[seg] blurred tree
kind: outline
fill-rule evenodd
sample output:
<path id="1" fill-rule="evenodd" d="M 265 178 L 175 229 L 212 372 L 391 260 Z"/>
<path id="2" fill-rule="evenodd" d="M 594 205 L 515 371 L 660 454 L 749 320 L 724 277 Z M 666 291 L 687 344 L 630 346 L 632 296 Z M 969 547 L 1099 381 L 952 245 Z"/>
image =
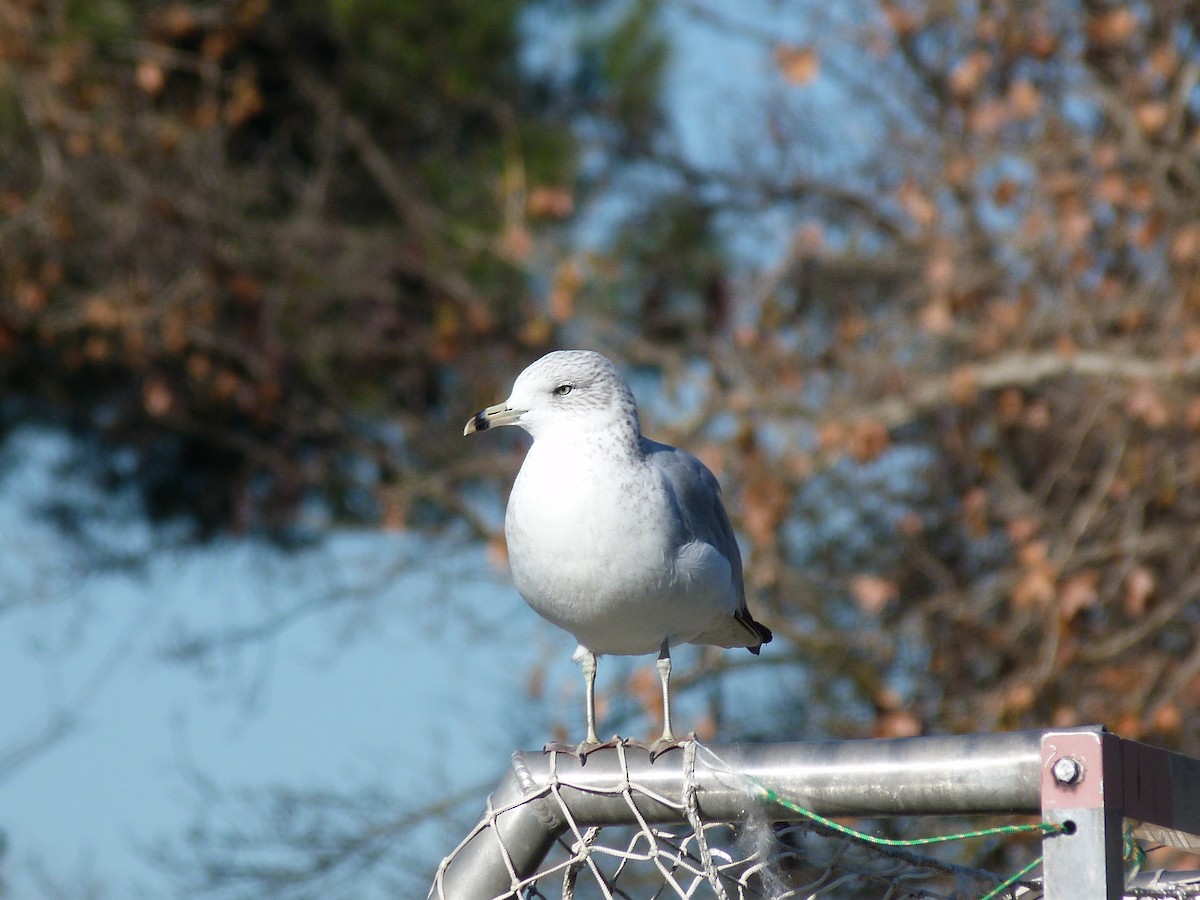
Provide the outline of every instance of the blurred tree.
<path id="1" fill-rule="evenodd" d="M 789 5 L 788 39 L 770 14 L 683 0 L 669 6 L 755 47 L 777 76 L 728 163 L 696 160 L 660 140 L 647 155 L 664 187 L 610 244 L 613 262 L 635 267 L 649 298 L 631 358 L 656 367 L 673 358 L 714 360 L 703 411 L 666 436 L 706 450 L 729 486 L 752 552 L 748 572 L 808 675 L 794 682 L 800 697 L 766 733 L 901 734 L 1103 722 L 1124 733 L 1200 752 L 1200 608 L 1197 604 L 1200 340 L 1200 38 L 1196 3 L 895 4 Z M 725 327 L 712 332 L 696 280 L 707 270 L 722 288 Z M 769 222 L 774 242 L 738 259 L 729 251 Z M 665 333 L 659 324 L 663 307 L 694 326 Z"/>
<path id="2" fill-rule="evenodd" d="M 448 455 L 441 436 L 427 438 L 421 423 L 476 380 L 490 368 L 471 362 L 549 340 L 529 291 L 541 227 L 570 211 L 577 143 L 558 88 L 523 71 L 517 59 L 521 2 L 424 4 L 399 0 L 128 3 L 9 3 L 4 10 L 0 193 L 4 250 L 0 265 L 0 376 L 5 430 L 34 419 L 64 424 L 82 439 L 80 461 L 110 486 L 134 485 L 153 520 L 185 518 L 205 537 L 224 530 L 271 529 L 283 535 L 307 500 L 337 518 L 402 522 L 424 510 L 445 510 L 450 493 L 434 485 L 389 504 L 379 492 Z"/>

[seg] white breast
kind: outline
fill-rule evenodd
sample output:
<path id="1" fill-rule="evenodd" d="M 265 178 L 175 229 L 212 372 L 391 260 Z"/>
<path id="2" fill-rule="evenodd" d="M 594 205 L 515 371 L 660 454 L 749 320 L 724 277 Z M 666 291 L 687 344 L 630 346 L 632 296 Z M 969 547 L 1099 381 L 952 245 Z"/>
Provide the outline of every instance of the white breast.
<path id="1" fill-rule="evenodd" d="M 506 535 L 514 582 L 527 602 L 546 619 L 572 633 L 579 642 L 596 653 L 639 654 L 656 652 L 665 637 L 677 644 L 696 636 L 720 615 L 732 580 L 727 560 L 706 544 L 690 546 L 675 523 L 672 501 L 660 478 L 650 477 L 642 459 L 618 458 L 586 444 L 542 438 L 534 443 L 514 484 L 506 516 Z"/>

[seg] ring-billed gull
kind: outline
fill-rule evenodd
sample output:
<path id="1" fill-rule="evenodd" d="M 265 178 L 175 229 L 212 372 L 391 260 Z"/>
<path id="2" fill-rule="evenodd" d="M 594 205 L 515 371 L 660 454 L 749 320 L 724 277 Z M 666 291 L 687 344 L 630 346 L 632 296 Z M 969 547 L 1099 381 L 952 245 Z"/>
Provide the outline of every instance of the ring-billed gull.
<path id="1" fill-rule="evenodd" d="M 602 745 L 596 735 L 594 689 L 597 655 L 641 655 L 657 651 L 663 698 L 663 734 L 651 749 L 655 755 L 678 744 L 672 730 L 669 686 L 671 646 L 686 643 L 748 648 L 755 655 L 773 635 L 747 612 L 739 549 L 713 473 L 693 455 L 642 436 L 634 395 L 614 364 L 598 352 L 571 350 L 548 353 L 518 375 L 508 400 L 480 411 L 465 424 L 464 435 L 504 425 L 519 425 L 534 439 L 512 489 L 504 524 L 512 577 L 521 595 L 538 614 L 572 634 L 579 644 L 574 656 L 585 677 L 587 736 L 577 749 L 580 756 Z"/>

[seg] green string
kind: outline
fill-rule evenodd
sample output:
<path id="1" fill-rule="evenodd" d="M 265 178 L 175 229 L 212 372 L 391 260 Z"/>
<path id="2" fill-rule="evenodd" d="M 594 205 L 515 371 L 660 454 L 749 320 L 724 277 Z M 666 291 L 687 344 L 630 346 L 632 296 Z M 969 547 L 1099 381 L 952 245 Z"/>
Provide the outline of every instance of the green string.
<path id="1" fill-rule="evenodd" d="M 1022 878 L 1033 870 L 1042 863 L 1043 857 L 1039 856 L 1026 866 L 1000 884 L 979 899 L 982 900 L 991 900 L 1010 888 L 1014 885 Z"/>
<path id="2" fill-rule="evenodd" d="M 1044 834 L 1062 832 L 1062 826 L 1046 822 L 1024 825 L 1007 825 L 953 834 L 912 839 L 892 839 L 870 835 L 850 828 L 802 807 L 783 797 L 773 790 L 760 784 L 758 786 L 766 799 L 806 817 L 834 831 L 871 844 L 890 847 L 903 848 L 972 839 L 990 836 L 1037 832 Z"/>
<path id="3" fill-rule="evenodd" d="M 833 831 L 872 845 L 899 848 L 907 848 L 1000 835 L 1007 835 L 1037 832 L 1043 835 L 1064 832 L 1063 826 L 1046 822 L 1024 825 L 1007 825 L 947 835 L 910 839 L 892 839 L 870 835 L 845 826 L 796 804 L 754 779 L 747 777 L 748 781 L 755 786 L 765 799 L 799 814 Z M 1039 857 L 983 896 L 980 900 L 992 900 L 1012 886 L 1040 864 L 1043 859 Z"/>

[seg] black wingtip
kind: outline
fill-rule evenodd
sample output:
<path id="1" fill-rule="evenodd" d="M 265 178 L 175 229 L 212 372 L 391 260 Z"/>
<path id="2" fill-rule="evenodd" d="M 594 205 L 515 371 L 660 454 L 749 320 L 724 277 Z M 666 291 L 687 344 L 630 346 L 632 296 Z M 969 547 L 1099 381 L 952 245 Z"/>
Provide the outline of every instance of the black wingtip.
<path id="1" fill-rule="evenodd" d="M 756 621 L 752 617 L 746 610 L 739 613 L 736 617 L 741 623 L 755 633 L 759 640 L 757 644 L 746 648 L 755 655 L 760 655 L 761 645 L 771 642 L 773 635 L 772 631 L 766 626 Z"/>

